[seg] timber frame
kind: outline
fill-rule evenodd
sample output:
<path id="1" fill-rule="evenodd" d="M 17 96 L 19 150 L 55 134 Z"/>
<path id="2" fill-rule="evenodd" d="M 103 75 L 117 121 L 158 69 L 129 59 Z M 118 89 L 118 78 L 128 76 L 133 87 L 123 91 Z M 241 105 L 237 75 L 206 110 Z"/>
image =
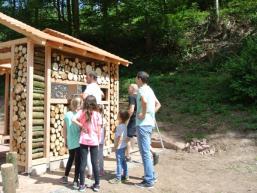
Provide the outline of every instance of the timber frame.
<path id="1" fill-rule="evenodd" d="M 84 80 L 87 72 L 94 70 L 98 73 L 99 85 L 105 94 L 105 98 L 102 103 L 103 107 L 104 125 L 107 135 L 105 139 L 105 149 L 108 153 L 113 146 L 114 132 L 117 122 L 117 118 L 119 106 L 119 65 L 129 66 L 130 62 L 120 57 L 63 33 L 50 29 L 46 29 L 41 31 L 5 15 L 0 12 L 0 23 L 24 35 L 24 38 L 14 40 L 0 43 L 0 73 L 7 75 L 5 81 L 6 89 L 5 94 L 7 95 L 10 86 L 10 118 L 9 122 L 10 134 L 10 150 L 18 152 L 18 164 L 26 172 L 31 173 L 33 168 L 42 164 L 49 168 L 50 163 L 66 159 L 68 157 L 67 152 L 64 148 L 64 139 L 62 133 L 62 128 L 64 121 L 64 114 L 67 110 L 68 106 L 68 100 L 74 94 L 79 94 L 86 84 Z M 60 93 L 58 89 L 62 89 Z"/>

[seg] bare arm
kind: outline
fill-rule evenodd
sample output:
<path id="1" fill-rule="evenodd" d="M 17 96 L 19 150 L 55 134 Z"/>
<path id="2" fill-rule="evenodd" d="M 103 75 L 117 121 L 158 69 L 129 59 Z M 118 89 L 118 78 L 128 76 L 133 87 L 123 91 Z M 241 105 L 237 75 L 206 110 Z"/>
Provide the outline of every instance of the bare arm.
<path id="1" fill-rule="evenodd" d="M 62 131 L 62 134 L 64 138 L 65 142 L 64 140 L 65 146 L 67 146 L 67 127 L 65 121 L 64 123 Z"/>
<path id="2" fill-rule="evenodd" d="M 143 96 L 142 95 L 141 100 L 142 112 L 138 114 L 138 118 L 142 120 L 145 118 L 147 107 L 147 102 Z"/>
<path id="3" fill-rule="evenodd" d="M 135 105 L 133 104 L 129 106 L 129 109 L 128 111 L 130 118 L 134 112 L 135 108 Z"/>
<path id="4" fill-rule="evenodd" d="M 155 112 L 158 112 L 161 107 L 161 105 L 158 99 L 156 97 L 155 102 Z"/>
<path id="5" fill-rule="evenodd" d="M 72 122 L 82 128 L 83 126 L 78 120 L 75 116 L 72 120 Z"/>
<path id="6" fill-rule="evenodd" d="M 120 136 L 115 139 L 114 148 L 117 149 L 121 144 L 122 139 L 121 141 L 122 138 L 122 135 Z"/>
<path id="7" fill-rule="evenodd" d="M 88 95 L 88 94 L 84 92 L 82 95 L 83 99 L 86 99 Z"/>

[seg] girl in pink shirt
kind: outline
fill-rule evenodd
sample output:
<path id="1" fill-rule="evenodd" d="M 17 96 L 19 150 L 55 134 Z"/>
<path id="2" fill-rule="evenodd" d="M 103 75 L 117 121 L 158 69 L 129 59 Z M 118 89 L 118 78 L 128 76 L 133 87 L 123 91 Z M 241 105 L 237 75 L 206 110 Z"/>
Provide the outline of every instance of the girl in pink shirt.
<path id="1" fill-rule="evenodd" d="M 94 191 L 98 192 L 100 188 L 99 172 L 98 163 L 98 149 L 100 138 L 100 131 L 102 124 L 102 119 L 101 115 L 98 110 L 98 106 L 96 102 L 96 98 L 92 95 L 88 95 L 90 96 L 87 96 L 83 103 L 83 107 L 81 111 L 79 111 L 77 115 L 73 120 L 73 122 L 77 124 L 81 129 L 79 142 L 80 144 L 80 151 L 81 155 L 80 162 L 81 160 L 80 170 L 79 175 L 80 173 L 80 184 L 79 191 L 82 192 L 86 190 L 84 175 L 85 177 L 85 170 L 87 163 L 87 159 L 88 149 L 90 152 L 95 182 L 92 188 Z"/>

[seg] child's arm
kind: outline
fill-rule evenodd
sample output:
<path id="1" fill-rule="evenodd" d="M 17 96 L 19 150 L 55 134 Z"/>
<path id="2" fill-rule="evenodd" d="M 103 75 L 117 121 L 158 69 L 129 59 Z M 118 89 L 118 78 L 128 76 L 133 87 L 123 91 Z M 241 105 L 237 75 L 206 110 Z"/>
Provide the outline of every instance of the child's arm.
<path id="1" fill-rule="evenodd" d="M 65 121 L 64 123 L 62 131 L 62 135 L 63 135 L 65 141 L 64 142 L 65 144 L 63 145 L 67 146 L 67 127 Z"/>
<path id="2" fill-rule="evenodd" d="M 116 149 L 119 149 L 117 148 L 121 145 L 122 137 L 124 136 L 120 135 L 122 136 L 118 136 L 115 140 L 114 147 Z"/>
<path id="3" fill-rule="evenodd" d="M 72 120 L 73 123 L 77 125 L 81 128 L 84 126 L 79 122 L 79 119 L 75 117 L 73 117 Z"/>

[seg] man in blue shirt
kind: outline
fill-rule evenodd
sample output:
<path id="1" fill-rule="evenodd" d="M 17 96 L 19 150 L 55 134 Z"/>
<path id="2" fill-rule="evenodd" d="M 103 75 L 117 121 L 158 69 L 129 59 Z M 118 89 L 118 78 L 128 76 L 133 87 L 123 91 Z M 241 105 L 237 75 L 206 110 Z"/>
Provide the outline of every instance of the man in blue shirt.
<path id="1" fill-rule="evenodd" d="M 136 185 L 144 188 L 152 188 L 154 185 L 155 177 L 153 163 L 151 156 L 151 150 L 150 152 L 151 144 L 151 137 L 152 131 L 155 126 L 155 114 L 161 106 L 152 89 L 147 85 L 149 76 L 145 71 L 139 71 L 136 77 L 136 82 L 139 88 L 137 98 L 137 113 L 136 120 L 137 132 L 138 144 L 144 167 L 144 180 L 140 183 Z"/>

